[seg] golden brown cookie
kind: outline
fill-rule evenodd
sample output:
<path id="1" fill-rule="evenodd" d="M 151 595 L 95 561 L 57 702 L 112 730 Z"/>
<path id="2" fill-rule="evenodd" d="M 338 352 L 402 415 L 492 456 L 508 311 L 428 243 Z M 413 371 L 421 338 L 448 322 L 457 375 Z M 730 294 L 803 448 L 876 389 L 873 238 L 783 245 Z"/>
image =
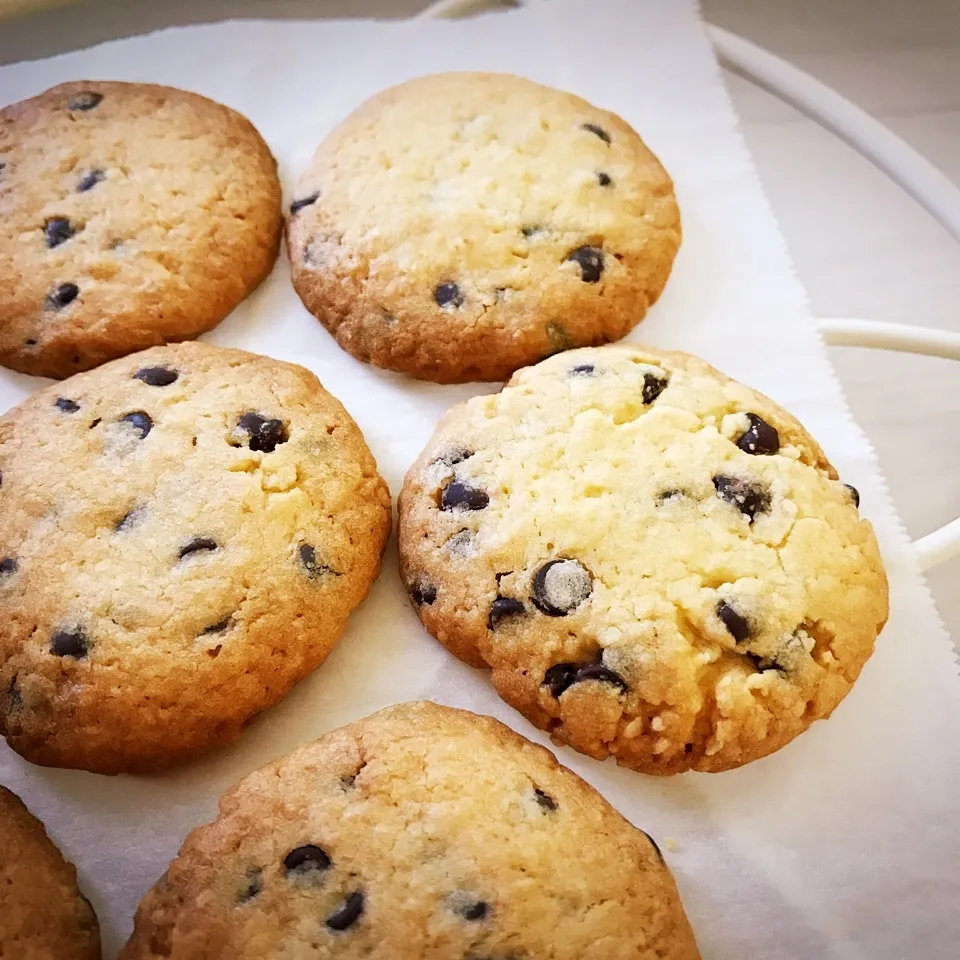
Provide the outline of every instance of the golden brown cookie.
<path id="1" fill-rule="evenodd" d="M 621 764 L 652 774 L 729 769 L 776 751 L 839 704 L 857 678 L 887 617 L 887 582 L 872 527 L 859 517 L 857 492 L 842 483 L 816 443 L 795 419 L 767 398 L 689 355 L 620 345 L 570 352 L 519 372 L 498 395 L 476 397 L 448 412 L 406 479 L 399 503 L 401 571 L 425 627 L 462 660 L 489 668 L 500 696 L 557 740 L 599 759 L 613 755 Z"/>
<path id="2" fill-rule="evenodd" d="M 421 78 L 384 91 L 364 104 L 327 137 L 300 179 L 286 226 L 293 282 L 305 305 L 355 358 L 424 379 L 445 382 L 506 379 L 515 369 L 571 347 L 601 344 L 622 337 L 641 320 L 664 287 L 680 242 L 680 220 L 670 178 L 639 137 L 622 119 L 573 95 L 507 75 L 454 72 Z"/>
<path id="3" fill-rule="evenodd" d="M 16 795 L 0 785 L 0 956 L 5 960 L 100 960 L 101 956 L 98 922 L 92 906 L 78 889 L 76 870 L 62 855 L 46 834 L 43 824 L 32 815 Z"/>
<path id="4" fill-rule="evenodd" d="M 21 372 L 61 378 L 152 345 L 192 338 L 215 326 L 249 294 L 270 271 L 277 253 L 282 224 L 280 187 L 274 157 L 249 121 L 231 109 L 193 93 L 156 85 L 88 81 L 63 84 L 0 112 L 0 363 Z"/>
<path id="5" fill-rule="evenodd" d="M 391 520 L 389 494 L 356 423 L 308 370 L 260 356 L 198 342 L 145 350 L 41 391 L 0 419 L 0 730 L 14 749 L 33 762 L 108 773 L 162 768 L 234 739 L 256 714 L 277 701 L 326 658 L 353 610 L 377 576 Z"/>
<path id="6" fill-rule="evenodd" d="M 424 702 L 395 706 L 334 732 L 249 776 L 221 799 L 218 820 L 191 833 L 165 875 L 141 902 L 122 960 L 277 960 L 295 957 L 442 960 L 535 960 L 696 960 L 699 955 L 673 880 L 656 845 L 551 755 L 490 718 Z"/>

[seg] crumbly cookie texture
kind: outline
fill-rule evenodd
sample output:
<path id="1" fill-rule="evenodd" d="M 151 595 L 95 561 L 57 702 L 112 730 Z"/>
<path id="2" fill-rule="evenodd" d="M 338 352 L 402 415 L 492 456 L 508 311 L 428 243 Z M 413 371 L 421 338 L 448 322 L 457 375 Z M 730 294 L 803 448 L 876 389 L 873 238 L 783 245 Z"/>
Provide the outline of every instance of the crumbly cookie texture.
<path id="1" fill-rule="evenodd" d="M 221 799 L 218 820 L 191 832 L 170 868 L 139 905 L 133 934 L 120 960 L 229 960 L 303 957 L 384 960 L 520 960 L 696 960 L 699 955 L 672 878 L 656 845 L 550 754 L 491 718 L 424 702 L 398 705 L 336 731 L 251 775 Z"/>
<path id="2" fill-rule="evenodd" d="M 0 419 L 0 730 L 14 749 L 33 762 L 110 773 L 161 768 L 237 738 L 243 726 L 322 662 L 377 575 L 391 521 L 389 494 L 359 430 L 340 403 L 304 368 L 247 353 L 197 342 L 144 351 L 43 390 Z"/>
<path id="3" fill-rule="evenodd" d="M 250 122 L 235 111 L 193 93 L 157 85 L 86 81 L 66 83 L 0 111 L 0 363 L 21 372 L 61 378 L 152 345 L 192 338 L 215 326 L 267 275 L 275 260 L 282 230 L 281 193 L 274 157 Z"/>
<path id="4" fill-rule="evenodd" d="M 840 481 L 821 450 L 797 421 L 766 397 L 732 380 L 692 356 L 627 345 L 569 352 L 519 372 L 498 395 L 477 397 L 449 411 L 406 478 L 399 502 L 401 571 L 422 621 L 430 632 L 467 664 L 489 667 L 500 696 L 555 739 L 600 760 L 612 755 L 623 765 L 652 774 L 729 769 L 776 751 L 837 706 L 857 678 L 887 617 L 887 582 L 872 527 L 859 517 L 857 492 Z"/>
<path id="5" fill-rule="evenodd" d="M 43 824 L 33 816 L 15 794 L 0 785 L 0 955 L 5 960 L 100 960 L 101 956 L 98 922 L 92 906 L 78 889 L 76 870 L 62 855 L 46 834 Z"/>
<path id="6" fill-rule="evenodd" d="M 562 350 L 619 340 L 641 320 L 665 285 L 681 239 L 680 219 L 670 177 L 633 129 L 620 118 L 572 95 L 507 74 L 455 73 L 424 77 L 387 90 L 363 104 L 324 140 L 300 180 L 286 226 L 293 282 L 305 305 L 355 358 L 424 379 L 445 382 L 506 379 L 518 368 Z"/>

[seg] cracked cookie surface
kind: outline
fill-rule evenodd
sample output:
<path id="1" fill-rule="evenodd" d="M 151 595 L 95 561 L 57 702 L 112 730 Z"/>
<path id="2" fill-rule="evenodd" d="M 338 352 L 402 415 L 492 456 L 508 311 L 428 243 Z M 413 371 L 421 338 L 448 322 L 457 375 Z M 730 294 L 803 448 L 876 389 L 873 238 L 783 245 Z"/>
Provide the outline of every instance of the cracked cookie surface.
<path id="1" fill-rule="evenodd" d="M 169 870 L 141 902 L 122 960 L 220 960 L 304 957 L 385 960 L 697 960 L 699 955 L 673 880 L 655 844 L 549 753 L 490 718 L 424 702 L 398 705 L 338 730 L 247 777 L 221 799 L 218 820 L 191 832 Z"/>
<path id="2" fill-rule="evenodd" d="M 275 159 L 247 118 L 197 94 L 158 85 L 84 81 L 63 84 L 0 111 L 0 363 L 26 373 L 62 378 L 120 356 L 161 343 L 192 338 L 216 325 L 260 283 L 275 262 L 282 228 L 281 195 Z"/>
<path id="3" fill-rule="evenodd" d="M 858 515 L 856 490 L 842 483 L 818 446 L 795 419 L 767 398 L 692 357 L 627 344 L 565 353 L 519 372 L 498 395 L 474 398 L 447 413 L 405 480 L 399 503 L 401 571 L 419 616 L 429 631 L 466 663 L 489 667 L 500 696 L 556 739 L 598 759 L 613 755 L 620 764 L 653 774 L 729 769 L 771 753 L 833 710 L 852 687 L 887 617 L 887 583 L 872 527 Z"/>
<path id="4" fill-rule="evenodd" d="M 42 823 L 34 817 L 15 794 L 0 785 L 0 955 L 6 960 L 101 960 L 99 928 L 94 910 L 78 888 L 76 870 L 63 856 L 47 835 Z"/>
<path id="5" fill-rule="evenodd" d="M 361 360 L 424 379 L 445 382 L 506 379 L 515 369 L 571 347 L 600 344 L 621 338 L 641 320 L 666 283 L 682 234 L 670 176 L 625 121 L 575 96 L 506 74 L 456 73 L 424 77 L 384 91 L 361 106 L 324 140 L 299 182 L 286 227 L 293 282 L 306 307 L 320 319 L 344 349 Z"/>
<path id="6" fill-rule="evenodd" d="M 147 350 L 42 390 L 0 419 L 0 730 L 14 749 L 33 762 L 107 772 L 158 769 L 237 738 L 244 724 L 275 702 L 326 658 L 353 608 L 362 600 L 377 575 L 390 524 L 390 497 L 356 423 L 307 369 L 255 355 L 198 342 Z"/>

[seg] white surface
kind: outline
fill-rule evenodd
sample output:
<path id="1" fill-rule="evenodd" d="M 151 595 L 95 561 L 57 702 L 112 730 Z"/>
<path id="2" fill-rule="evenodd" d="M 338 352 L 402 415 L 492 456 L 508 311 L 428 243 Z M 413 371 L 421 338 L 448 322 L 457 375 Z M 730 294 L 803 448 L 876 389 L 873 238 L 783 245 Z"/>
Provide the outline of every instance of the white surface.
<path id="1" fill-rule="evenodd" d="M 861 490 L 863 513 L 875 521 L 891 577 L 893 617 L 857 687 L 836 714 L 775 756 L 728 774 L 653 780 L 561 750 L 561 759 L 594 783 L 618 808 L 657 837 L 677 840 L 668 854 L 706 958 L 952 957 L 960 934 L 960 877 L 953 809 L 960 787 L 960 690 L 956 664 L 887 499 L 867 442 L 849 419 L 807 317 L 802 290 L 792 277 L 782 241 L 755 181 L 705 40 L 690 29 L 692 9 L 673 0 L 593 4 L 589 42 L 584 42 L 582 3 L 554 0 L 545 19 L 532 11 L 457 25 L 437 24 L 378 28 L 353 25 L 230 25 L 168 35 L 0 72 L 4 98 L 23 97 L 61 79 L 91 74 L 181 83 L 246 111 L 276 150 L 288 188 L 319 137 L 364 95 L 416 72 L 465 67 L 511 70 L 572 90 L 620 113 L 640 129 L 674 175 L 685 220 L 685 243 L 666 294 L 640 330 L 650 343 L 692 350 L 783 402 L 811 428 L 843 475 Z M 496 714 L 526 735 L 543 740 L 492 694 L 486 675 L 459 665 L 425 634 L 402 596 L 391 546 L 383 575 L 328 663 L 250 729 L 237 746 L 162 777 L 113 779 L 29 767 L 4 748 L 0 753 L 0 776 L 41 815 L 80 871 L 103 920 L 109 957 L 130 921 L 133 905 L 170 859 L 188 827 L 213 815 L 215 797 L 235 778 L 295 745 L 381 705 L 423 694 Z M 268 284 L 210 338 L 308 364 L 346 404 L 365 432 L 394 493 L 441 410 L 473 389 L 425 386 L 359 366 L 340 352 L 292 294 L 283 259 Z M 2 373 L 0 398 L 12 403 L 35 384 L 29 379 Z M 618 39 L 657 35 L 642 58 Z"/>

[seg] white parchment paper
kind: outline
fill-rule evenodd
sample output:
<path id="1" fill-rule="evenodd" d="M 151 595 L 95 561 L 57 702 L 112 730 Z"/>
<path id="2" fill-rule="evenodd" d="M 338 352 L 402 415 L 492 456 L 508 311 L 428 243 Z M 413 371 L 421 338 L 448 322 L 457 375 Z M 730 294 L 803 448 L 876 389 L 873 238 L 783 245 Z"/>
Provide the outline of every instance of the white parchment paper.
<path id="1" fill-rule="evenodd" d="M 665 295 L 632 338 L 693 352 L 779 400 L 811 428 L 844 478 L 861 489 L 862 511 L 876 526 L 891 579 L 892 617 L 856 687 L 834 715 L 775 756 L 726 774 L 649 778 L 557 748 L 560 759 L 593 783 L 621 811 L 660 840 L 679 883 L 705 958 L 921 958 L 935 960 L 960 957 L 960 687 L 956 660 L 888 497 L 870 445 L 853 422 L 807 314 L 805 299 L 753 170 L 692 0 L 553 0 L 548 4 L 459 23 L 249 22 L 179 29 L 0 70 L 0 100 L 18 100 L 66 79 L 96 78 L 153 81 L 190 88 L 238 108 L 258 126 L 279 159 L 287 195 L 320 138 L 364 98 L 383 87 L 422 73 L 453 69 L 510 71 L 575 92 L 622 115 L 640 131 L 674 176 L 684 221 L 684 244 Z M 175 854 L 188 829 L 214 816 L 218 794 L 247 772 L 324 732 L 393 702 L 426 697 L 495 715 L 536 741 L 546 741 L 495 696 L 485 674 L 460 665 L 427 635 L 408 606 L 396 572 L 396 548 L 391 541 L 382 576 L 327 663 L 248 730 L 238 744 L 163 776 L 114 778 L 32 767 L 0 744 L 0 780 L 23 797 L 76 865 L 103 924 L 106 957 L 113 956 L 129 930 L 136 902 Z M 343 353 L 297 300 L 283 255 L 269 281 L 208 338 L 305 364 L 347 405 L 365 433 L 394 495 L 443 409 L 487 386 L 437 387 L 362 366 Z M 0 370 L 0 410 L 42 386 L 42 381 Z"/>

